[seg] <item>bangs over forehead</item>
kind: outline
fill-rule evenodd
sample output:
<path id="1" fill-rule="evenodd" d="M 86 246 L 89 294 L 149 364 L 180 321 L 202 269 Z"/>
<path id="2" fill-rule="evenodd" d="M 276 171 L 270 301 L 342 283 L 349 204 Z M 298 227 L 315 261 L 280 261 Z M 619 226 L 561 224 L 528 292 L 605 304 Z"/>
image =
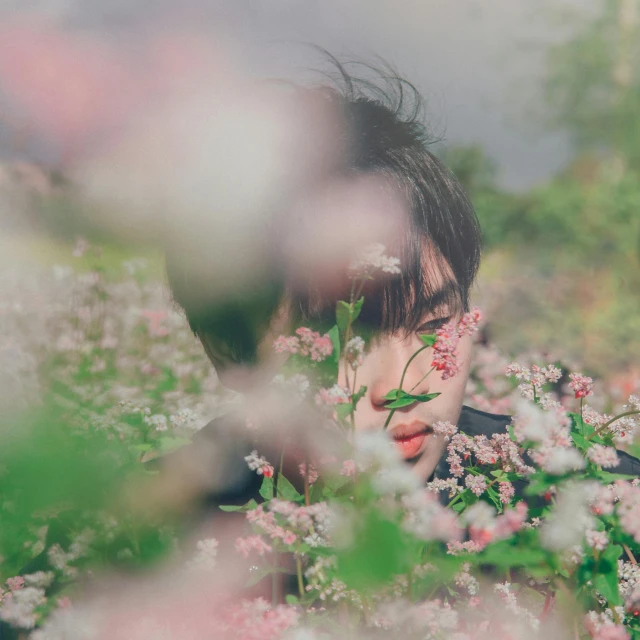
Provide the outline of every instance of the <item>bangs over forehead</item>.
<path id="1" fill-rule="evenodd" d="M 416 330 L 430 314 L 458 316 L 468 309 L 468 293 L 460 284 L 445 257 L 421 233 L 408 233 L 390 254 L 400 258 L 401 273 L 392 275 L 380 272 L 364 284 L 362 291 L 365 301 L 357 323 L 375 333 L 409 333 Z M 330 297 L 309 289 L 292 296 L 296 315 L 306 324 L 332 325 L 335 321 L 335 311 L 337 300 L 349 300 L 351 285 L 346 276 L 340 294 Z"/>
<path id="2" fill-rule="evenodd" d="M 351 151 L 344 174 L 354 176 L 381 175 L 402 197 L 409 207 L 409 224 L 392 245 L 386 242 L 388 254 L 400 258 L 401 275 L 380 274 L 364 288 L 365 302 L 359 321 L 381 332 L 413 331 L 422 323 L 426 315 L 447 307 L 449 314 L 454 315 L 468 310 L 470 290 L 479 267 L 481 248 L 481 232 L 474 209 L 459 181 L 428 148 L 433 141 L 422 121 L 424 109 L 420 95 L 413 85 L 388 68 L 375 71 L 378 83 L 351 77 L 340 63 L 332 59 L 338 73 L 336 81 L 338 88 L 330 92 L 343 114 Z M 335 300 L 328 300 L 311 290 L 294 298 L 294 310 L 306 320 L 327 319 L 335 312 Z M 341 299 L 348 299 L 349 286 Z"/>

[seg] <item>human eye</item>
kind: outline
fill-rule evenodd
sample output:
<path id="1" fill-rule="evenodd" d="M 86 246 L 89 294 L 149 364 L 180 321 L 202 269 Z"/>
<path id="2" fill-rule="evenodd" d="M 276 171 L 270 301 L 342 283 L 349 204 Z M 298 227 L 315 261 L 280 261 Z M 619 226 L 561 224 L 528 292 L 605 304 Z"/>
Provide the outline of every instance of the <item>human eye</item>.
<path id="1" fill-rule="evenodd" d="M 433 318 L 424 323 L 418 328 L 416 332 L 420 335 L 427 334 L 432 334 L 452 320 L 452 315 L 444 315 L 436 318 Z"/>

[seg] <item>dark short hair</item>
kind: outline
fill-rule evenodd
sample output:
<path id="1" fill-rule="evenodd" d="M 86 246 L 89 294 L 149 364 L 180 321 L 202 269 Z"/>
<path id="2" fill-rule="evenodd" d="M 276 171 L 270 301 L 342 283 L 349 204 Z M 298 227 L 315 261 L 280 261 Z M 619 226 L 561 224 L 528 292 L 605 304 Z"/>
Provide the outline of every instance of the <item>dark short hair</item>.
<path id="1" fill-rule="evenodd" d="M 330 82 L 320 88 L 342 113 L 347 139 L 346 160 L 342 166 L 345 177 L 363 175 L 379 175 L 405 198 L 410 208 L 409 224 L 389 252 L 401 259 L 402 274 L 377 278 L 364 290 L 366 301 L 359 320 L 373 330 L 390 332 L 415 330 L 435 305 L 446 304 L 452 313 L 467 311 L 469 304 L 470 291 L 479 267 L 481 250 L 480 227 L 472 205 L 458 180 L 428 148 L 435 142 L 425 126 L 423 102 L 417 88 L 386 66 L 376 71 L 375 81 L 351 76 L 345 66 L 329 55 L 336 71 Z M 229 359 L 238 362 L 255 361 L 257 345 L 287 290 L 287 283 L 261 290 L 257 298 L 250 296 L 207 306 L 192 303 L 197 292 L 189 291 L 189 279 L 181 268 L 179 256 L 167 256 L 167 276 L 175 301 L 184 309 L 193 331 L 204 343 L 217 345 L 218 357 L 206 349 L 213 362 Z M 328 298 L 311 283 L 305 290 L 288 291 L 295 319 L 308 324 L 330 322 L 335 312 L 336 298 Z M 445 283 L 434 277 L 433 269 L 449 276 Z M 431 255 L 425 263 L 425 250 Z"/>

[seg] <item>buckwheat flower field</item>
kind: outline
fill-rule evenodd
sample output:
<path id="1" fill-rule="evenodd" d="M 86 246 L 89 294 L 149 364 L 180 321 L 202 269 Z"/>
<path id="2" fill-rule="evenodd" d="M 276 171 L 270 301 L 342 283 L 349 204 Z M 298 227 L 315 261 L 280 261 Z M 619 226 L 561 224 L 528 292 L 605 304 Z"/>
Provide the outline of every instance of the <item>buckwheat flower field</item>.
<path id="1" fill-rule="evenodd" d="M 153 259 L 131 257 L 119 260 L 80 237 L 61 263 L 2 272 L 2 376 L 5 399 L 2 457 L 2 637 L 65 638 L 315 638 L 354 637 L 479 638 L 635 638 L 639 608 L 640 494 L 633 465 L 616 472 L 635 432 L 640 399 L 634 395 L 605 415 L 594 408 L 593 380 L 556 363 L 533 364 L 533 353 L 510 363 L 488 344 L 477 344 L 466 403 L 514 415 L 504 433 L 470 436 L 447 422 L 433 425 L 434 436 L 444 439 L 451 477 L 432 479 L 424 488 L 404 464 L 385 432 L 352 434 L 352 408 L 366 392 L 353 385 L 359 366 L 356 344 L 357 304 L 347 300 L 334 330 L 323 335 L 306 328 L 274 340 L 275 351 L 289 354 L 288 365 L 272 384 L 271 415 L 296 416 L 331 437 L 306 441 L 296 428 L 274 429 L 267 411 L 255 412 L 255 397 L 225 390 L 167 289 Z M 234 412 L 235 439 L 257 447 L 234 460 L 257 480 L 256 500 L 203 507 L 202 495 L 227 495 L 228 478 L 199 472 L 193 455 L 189 465 L 153 466 L 190 449 L 209 420 Z M 423 341 L 433 353 L 435 375 L 454 375 L 458 337 L 483 327 L 478 310 L 453 325 L 445 325 Z M 235 445 L 221 435 L 206 463 L 226 469 Z M 338 363 L 340 344 L 346 344 L 347 376 L 336 383 L 331 370 Z M 390 392 L 391 411 L 412 395 L 401 384 Z M 287 441 L 303 453 L 275 456 Z"/>

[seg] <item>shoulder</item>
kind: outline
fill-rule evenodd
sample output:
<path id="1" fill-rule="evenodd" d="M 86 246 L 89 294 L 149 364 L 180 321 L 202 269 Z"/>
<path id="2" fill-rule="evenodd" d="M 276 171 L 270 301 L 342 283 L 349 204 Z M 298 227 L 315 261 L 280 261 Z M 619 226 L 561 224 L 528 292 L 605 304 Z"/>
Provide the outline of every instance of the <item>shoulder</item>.
<path id="1" fill-rule="evenodd" d="M 502 433 L 506 431 L 507 427 L 511 422 L 511 416 L 500 414 L 493 414 L 478 410 L 467 406 L 463 406 L 458 423 L 459 430 L 471 436 L 482 435 L 489 437 L 494 433 Z"/>

